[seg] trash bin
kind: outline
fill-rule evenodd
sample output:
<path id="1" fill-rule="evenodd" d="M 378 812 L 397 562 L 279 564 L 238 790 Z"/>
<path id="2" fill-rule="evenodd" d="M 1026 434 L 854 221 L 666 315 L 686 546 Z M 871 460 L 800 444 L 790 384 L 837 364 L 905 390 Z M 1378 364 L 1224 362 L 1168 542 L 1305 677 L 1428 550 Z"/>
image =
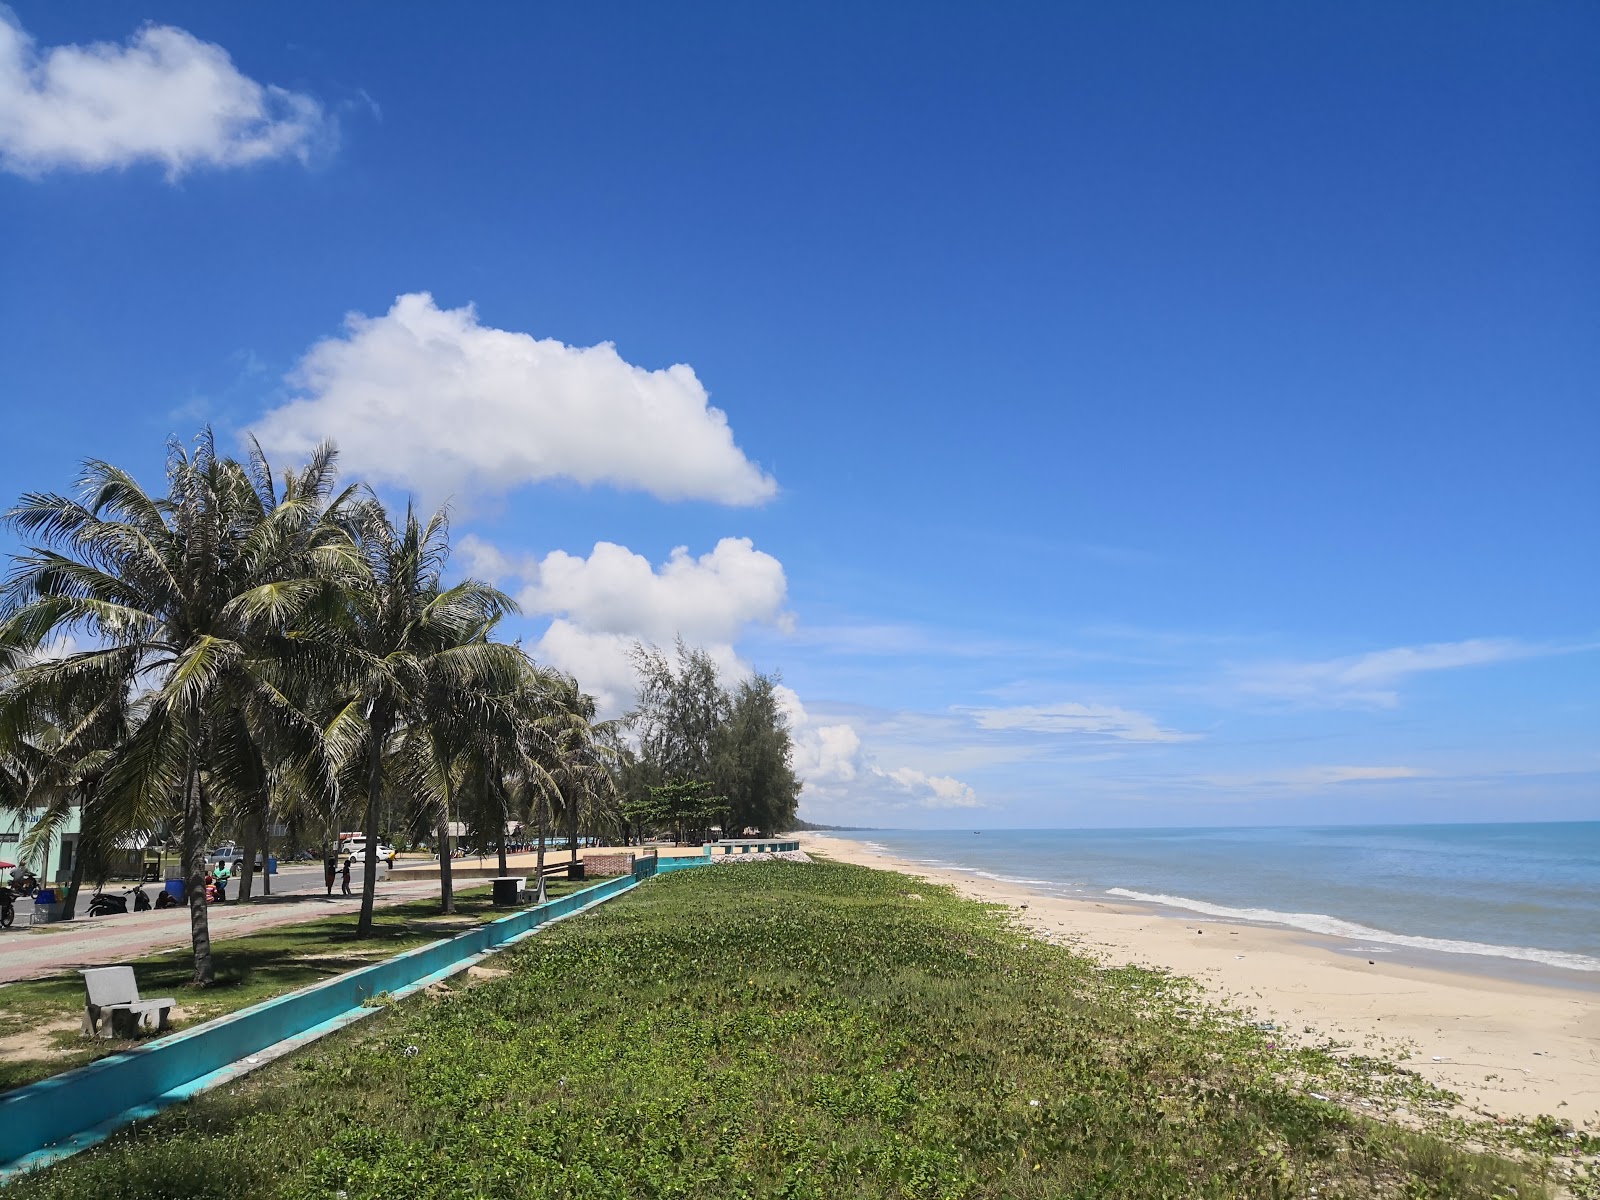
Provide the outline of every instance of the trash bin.
<path id="1" fill-rule="evenodd" d="M 268 856 L 266 860 L 266 873 L 270 875 L 276 874 L 278 869 L 276 856 Z"/>
<path id="2" fill-rule="evenodd" d="M 568 869 L 567 877 L 569 881 L 585 881 L 586 877 L 584 860 L 580 859 L 569 864 Z"/>
<path id="3" fill-rule="evenodd" d="M 182 903 L 185 898 L 185 885 L 183 879 L 170 879 L 165 882 L 164 889 L 177 902 Z"/>

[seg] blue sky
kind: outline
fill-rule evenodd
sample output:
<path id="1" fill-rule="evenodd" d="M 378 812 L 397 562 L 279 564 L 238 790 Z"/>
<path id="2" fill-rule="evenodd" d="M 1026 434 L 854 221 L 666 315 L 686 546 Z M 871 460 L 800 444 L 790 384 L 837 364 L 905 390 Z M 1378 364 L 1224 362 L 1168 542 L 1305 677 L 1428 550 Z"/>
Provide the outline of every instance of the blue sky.
<path id="1" fill-rule="evenodd" d="M 791 697 L 806 816 L 906 826 L 1108 826 L 1600 817 L 1600 430 L 1599 11 L 1589 4 L 548 6 L 228 5 L 152 1 L 146 5 L 15 3 L 0 16 L 0 461 L 5 494 L 67 486 L 80 457 L 110 457 L 155 482 L 166 437 L 254 429 L 285 462 L 324 434 L 385 494 L 453 504 L 461 568 L 492 577 L 524 601 L 515 634 L 620 710 L 629 702 L 628 643 L 684 635 L 736 670 L 781 669 Z"/>

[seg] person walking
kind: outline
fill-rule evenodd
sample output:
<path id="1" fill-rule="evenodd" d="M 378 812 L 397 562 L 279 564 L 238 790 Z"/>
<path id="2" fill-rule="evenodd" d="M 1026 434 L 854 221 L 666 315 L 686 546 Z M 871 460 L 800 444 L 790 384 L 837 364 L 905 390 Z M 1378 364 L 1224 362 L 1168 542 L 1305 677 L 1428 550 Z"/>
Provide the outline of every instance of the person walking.
<path id="1" fill-rule="evenodd" d="M 351 881 L 351 865 L 354 858 L 347 858 L 344 863 L 341 873 L 341 886 L 342 894 L 347 896 L 352 894 Z"/>
<path id="2" fill-rule="evenodd" d="M 331 855 L 326 857 L 324 862 L 326 894 L 331 897 L 336 875 L 336 859 Z"/>

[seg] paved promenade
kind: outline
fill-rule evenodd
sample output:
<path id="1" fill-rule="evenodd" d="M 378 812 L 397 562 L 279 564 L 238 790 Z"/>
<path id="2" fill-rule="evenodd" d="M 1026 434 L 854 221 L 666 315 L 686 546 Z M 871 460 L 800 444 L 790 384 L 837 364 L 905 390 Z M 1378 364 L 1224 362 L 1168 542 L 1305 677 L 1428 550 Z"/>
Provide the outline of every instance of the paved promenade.
<path id="1" fill-rule="evenodd" d="M 179 908 L 94 918 L 81 916 L 72 922 L 28 929 L 20 912 L 17 926 L 0 932 L 0 984 L 90 967 L 121 963 L 159 951 L 186 946 L 191 942 L 188 907 Z M 292 924 L 347 913 L 354 919 L 360 904 L 360 878 L 353 882 L 354 895 L 342 897 L 336 884 L 333 897 L 324 896 L 320 866 L 286 874 L 285 887 L 272 897 L 259 897 L 247 905 L 231 902 L 210 906 L 209 928 L 214 941 L 281 925 Z M 438 881 L 390 881 L 385 870 L 377 883 L 377 905 L 387 906 L 438 894 Z M 80 899 L 80 912 L 87 898 Z"/>

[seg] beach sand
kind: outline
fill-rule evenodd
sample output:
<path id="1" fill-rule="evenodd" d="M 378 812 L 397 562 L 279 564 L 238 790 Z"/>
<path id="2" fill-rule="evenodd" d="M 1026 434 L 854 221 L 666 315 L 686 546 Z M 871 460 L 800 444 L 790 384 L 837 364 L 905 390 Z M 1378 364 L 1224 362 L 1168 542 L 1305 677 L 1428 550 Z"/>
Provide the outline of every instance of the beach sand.
<path id="1" fill-rule="evenodd" d="M 1048 896 L 1025 886 L 907 862 L 843 836 L 801 834 L 802 849 L 837 861 L 893 870 L 950 886 L 966 896 L 1012 907 L 1020 924 L 1051 941 L 1071 946 L 1107 964 L 1160 967 L 1198 980 L 1216 1001 L 1253 1011 L 1307 1042 L 1330 1038 L 1396 1059 L 1409 1049 L 1405 1067 L 1461 1096 L 1468 1109 L 1526 1119 L 1549 1113 L 1581 1129 L 1600 1130 L 1600 988 L 1526 982 L 1350 953 L 1353 943 L 1281 929 L 1198 917 L 1181 919 L 1138 905 Z"/>

